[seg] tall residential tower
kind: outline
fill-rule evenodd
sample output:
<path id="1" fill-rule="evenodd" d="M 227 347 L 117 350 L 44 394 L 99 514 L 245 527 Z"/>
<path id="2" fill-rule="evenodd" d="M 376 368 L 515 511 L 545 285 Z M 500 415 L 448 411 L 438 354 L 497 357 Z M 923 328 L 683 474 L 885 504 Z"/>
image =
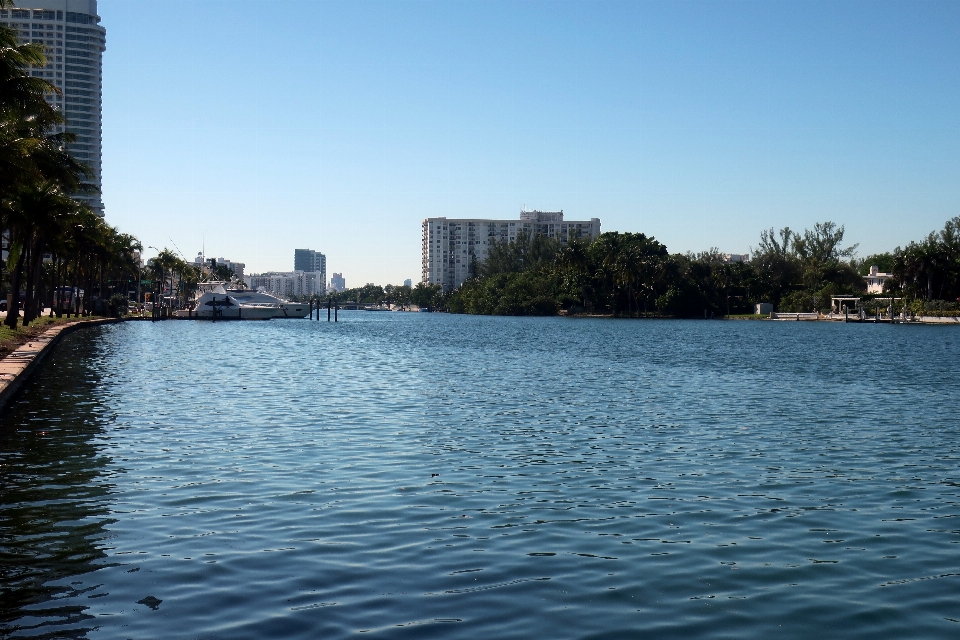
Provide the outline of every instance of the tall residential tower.
<path id="1" fill-rule="evenodd" d="M 295 249 L 294 264 L 294 272 L 314 273 L 317 282 L 315 294 L 323 296 L 326 292 L 326 258 L 324 254 L 318 251 L 307 249 Z"/>
<path id="2" fill-rule="evenodd" d="M 470 276 L 472 266 L 481 264 L 486 258 L 489 248 L 496 244 L 516 241 L 517 233 L 524 232 L 530 236 L 540 234 L 556 238 L 563 246 L 571 239 L 596 239 L 600 234 L 600 218 L 592 218 L 588 221 L 564 221 L 562 211 L 556 212 L 528 211 L 523 210 L 519 220 L 465 219 L 429 218 L 422 221 L 422 272 L 421 281 L 425 284 L 439 284 L 447 291 L 457 288 Z"/>
<path id="3" fill-rule="evenodd" d="M 30 72 L 32 76 L 46 79 L 61 90 L 62 96 L 48 96 L 48 101 L 64 113 L 67 131 L 75 134 L 76 140 L 68 146 L 73 157 L 89 166 L 93 174 L 90 184 L 97 192 L 79 195 L 78 199 L 87 202 L 93 210 L 102 216 L 104 207 L 100 193 L 102 161 L 102 55 L 105 49 L 105 29 L 100 26 L 96 0 L 17 0 L 18 9 L 0 9 L 0 23 L 16 29 L 21 43 L 32 42 L 43 43 L 48 61 L 45 66 L 32 68 Z"/>

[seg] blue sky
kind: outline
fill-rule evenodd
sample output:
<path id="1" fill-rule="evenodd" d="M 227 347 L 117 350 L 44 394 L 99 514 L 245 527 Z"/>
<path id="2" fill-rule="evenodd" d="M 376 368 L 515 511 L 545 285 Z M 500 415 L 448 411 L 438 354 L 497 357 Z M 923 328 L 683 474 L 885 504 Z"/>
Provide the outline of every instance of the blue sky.
<path id="1" fill-rule="evenodd" d="M 677 252 L 718 249 L 745 253 L 768 227 L 804 228 L 828 219 L 844 225 L 863 256 L 921 238 L 960 211 L 960 2 L 362 2 L 206 0 L 100 0 L 99 11 L 108 36 L 104 62 L 104 197 L 109 222 L 140 237 L 145 245 L 178 247 L 191 259 L 205 242 L 207 255 L 246 262 L 248 272 L 292 269 L 294 248 L 313 248 L 327 253 L 329 273 L 344 272 L 348 286 L 420 279 L 420 220 L 432 216 L 515 218 L 522 207 L 564 211 L 568 219 L 601 218 L 604 231 L 645 232 Z"/>

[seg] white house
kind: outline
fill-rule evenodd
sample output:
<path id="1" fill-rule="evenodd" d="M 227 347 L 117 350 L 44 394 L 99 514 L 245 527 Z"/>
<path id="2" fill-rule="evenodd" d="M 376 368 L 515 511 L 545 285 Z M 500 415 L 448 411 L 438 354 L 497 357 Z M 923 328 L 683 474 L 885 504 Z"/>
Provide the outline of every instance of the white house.
<path id="1" fill-rule="evenodd" d="M 892 273 L 878 272 L 878 266 L 872 265 L 870 268 L 870 274 L 864 277 L 867 285 L 867 293 L 883 293 L 885 280 L 893 277 Z"/>

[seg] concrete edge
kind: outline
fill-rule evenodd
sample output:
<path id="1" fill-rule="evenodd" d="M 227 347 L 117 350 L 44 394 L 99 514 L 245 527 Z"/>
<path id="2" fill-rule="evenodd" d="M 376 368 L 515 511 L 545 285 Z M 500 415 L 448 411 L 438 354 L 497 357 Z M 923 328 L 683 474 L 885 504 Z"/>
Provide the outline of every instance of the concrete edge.
<path id="1" fill-rule="evenodd" d="M 47 330 L 44 333 L 18 348 L 0 361 L 0 411 L 4 410 L 22 386 L 39 368 L 43 360 L 53 349 L 64 335 L 81 328 L 123 322 L 123 319 L 106 318 L 94 320 L 78 320 L 77 322 L 65 323 Z"/>

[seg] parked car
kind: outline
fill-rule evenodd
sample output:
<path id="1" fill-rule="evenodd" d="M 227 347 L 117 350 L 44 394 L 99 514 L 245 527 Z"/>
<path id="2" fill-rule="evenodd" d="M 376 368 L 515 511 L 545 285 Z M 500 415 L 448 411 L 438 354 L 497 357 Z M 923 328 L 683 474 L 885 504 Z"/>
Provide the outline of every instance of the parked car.
<path id="1" fill-rule="evenodd" d="M 0 299 L 0 311 L 7 311 L 7 308 L 8 304 L 6 298 L 2 298 L 4 299 Z M 18 309 L 23 309 L 23 301 L 21 300 L 18 304 Z"/>

